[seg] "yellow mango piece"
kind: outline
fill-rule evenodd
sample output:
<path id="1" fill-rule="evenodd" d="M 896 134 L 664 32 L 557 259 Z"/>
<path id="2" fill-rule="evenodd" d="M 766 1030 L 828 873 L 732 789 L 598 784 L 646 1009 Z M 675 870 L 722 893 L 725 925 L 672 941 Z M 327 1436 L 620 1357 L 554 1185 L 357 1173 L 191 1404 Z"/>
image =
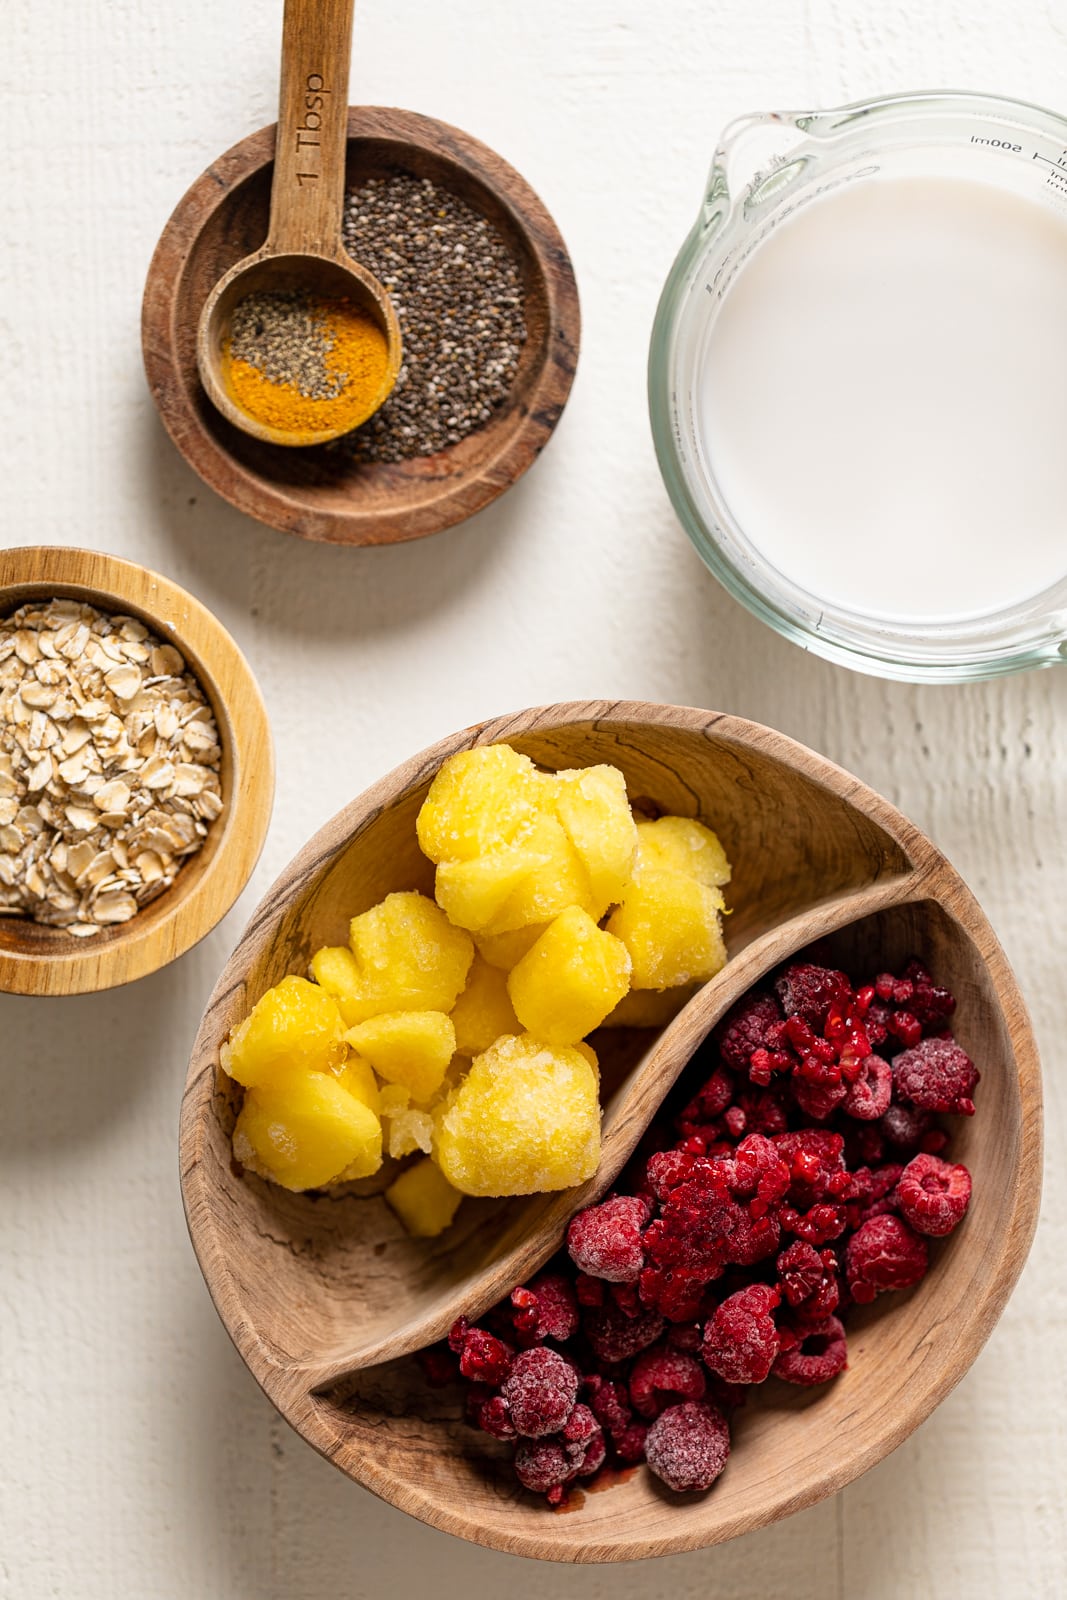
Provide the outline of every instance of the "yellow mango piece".
<path id="1" fill-rule="evenodd" d="M 346 1061 L 335 1074 L 342 1086 L 358 1100 L 378 1116 L 381 1111 L 381 1090 L 370 1064 L 356 1053 L 350 1051 Z"/>
<path id="2" fill-rule="evenodd" d="M 544 930 L 544 924 L 534 924 L 528 927 L 496 935 L 475 934 L 474 941 L 477 951 L 489 965 L 507 972 L 524 956 Z"/>
<path id="3" fill-rule="evenodd" d="M 622 904 L 611 913 L 605 928 L 624 943 L 632 959 L 631 986 L 635 989 L 665 989 L 714 976 L 727 961 L 719 919 L 723 906 L 722 893 L 678 872 L 642 871 L 627 889 Z"/>
<path id="4" fill-rule="evenodd" d="M 383 1130 L 388 1154 L 393 1158 L 398 1159 L 411 1154 L 416 1150 L 420 1150 L 428 1155 L 432 1148 L 434 1128 L 434 1118 L 431 1112 L 417 1107 L 410 1107 L 390 1118 L 383 1119 Z"/>
<path id="5" fill-rule="evenodd" d="M 351 1175 L 365 1176 L 381 1165 L 381 1128 L 377 1117 L 330 1074 L 311 1072 L 283 1085 L 264 1085 L 248 1091 L 234 1130 L 233 1147 L 237 1160 L 251 1165 L 288 1190 L 301 1190 L 323 1186 L 355 1166 L 361 1170 Z"/>
<path id="6" fill-rule="evenodd" d="M 221 1065 L 228 1075 L 249 1088 L 271 1083 L 286 1082 L 310 1071 L 327 1072 L 344 1060 L 343 1023 L 337 1004 L 323 989 L 301 977 L 290 974 L 263 995 L 247 1017 L 233 1029 L 220 1054 Z"/>
<path id="7" fill-rule="evenodd" d="M 490 925 L 502 911 L 511 894 L 520 887 L 526 878 L 544 864 L 543 857 L 523 847 L 514 847 L 469 860 L 440 863 L 435 873 L 435 897 L 452 924 L 475 932 Z"/>
<path id="8" fill-rule="evenodd" d="M 631 989 L 603 1022 L 602 1027 L 658 1028 L 665 1026 L 679 1012 L 700 986 L 698 981 L 662 991 L 647 989 Z"/>
<path id="9" fill-rule="evenodd" d="M 448 1098 L 436 1119 L 435 1158 L 449 1183 L 466 1194 L 496 1196 L 554 1191 L 580 1183 L 594 1174 L 600 1155 L 600 1114 L 597 1071 L 584 1053 L 566 1046 L 549 1046 L 525 1033 L 517 1037 L 505 1037 L 474 1059 L 468 1074 Z"/>
<path id="10" fill-rule="evenodd" d="M 321 950 L 312 958 L 311 969 L 317 980 L 335 996 L 343 1018 L 349 1028 L 381 1013 L 404 1011 L 449 1011 L 464 986 L 474 952 L 470 934 L 453 926 L 435 902 L 414 891 L 390 894 L 379 905 L 351 920 L 349 960 L 337 946 Z"/>
<path id="11" fill-rule="evenodd" d="M 645 821 L 637 823 L 638 861 L 637 877 L 644 871 L 678 871 L 712 888 L 720 887 L 730 882 L 731 869 L 721 842 L 713 831 L 694 819 L 677 816 L 666 816 L 654 821 Z"/>
<path id="12" fill-rule="evenodd" d="M 599 920 L 610 906 L 621 901 L 623 891 L 631 876 L 637 845 L 637 830 L 630 810 L 623 773 L 608 764 L 556 773 L 554 780 L 556 814 L 582 862 L 589 880 L 593 905 L 589 908 L 595 920 Z"/>
<path id="13" fill-rule="evenodd" d="M 411 1235 L 424 1238 L 435 1237 L 451 1224 L 463 1196 L 451 1186 L 434 1161 L 427 1158 L 407 1168 L 385 1192 L 385 1199 Z"/>
<path id="14" fill-rule="evenodd" d="M 561 824 L 554 815 L 545 814 L 539 818 L 524 847 L 531 855 L 533 863 L 518 885 L 509 895 L 502 908 L 481 931 L 492 934 L 505 933 L 536 924 L 549 922 L 573 904 L 589 911 L 593 907 L 593 899 L 587 873 Z"/>
<path id="15" fill-rule="evenodd" d="M 458 753 L 443 763 L 419 812 L 416 825 L 420 848 L 433 861 L 468 861 L 522 841 L 537 817 L 544 800 L 542 778 L 529 758 L 500 743 Z"/>
<path id="16" fill-rule="evenodd" d="M 452 1010 L 451 1019 L 455 1030 L 456 1050 L 460 1055 L 472 1056 L 486 1049 L 504 1034 L 517 1034 L 522 1031 L 512 1006 L 508 991 L 507 974 L 491 965 L 477 954 L 468 975 L 467 984 Z"/>
<path id="17" fill-rule="evenodd" d="M 350 1029 L 345 1036 L 349 1045 L 369 1062 L 376 1073 L 388 1083 L 406 1087 L 415 1101 L 428 1101 L 440 1087 L 456 1049 L 456 1036 L 452 1020 L 440 1010 L 382 1013 Z"/>
<path id="18" fill-rule="evenodd" d="M 609 932 L 601 931 L 588 913 L 576 906 L 568 908 L 555 919 L 507 977 L 507 988 L 516 1014 L 526 1031 L 553 1045 L 575 1045 L 601 1023 L 628 991 L 631 962 L 626 946 Z"/>

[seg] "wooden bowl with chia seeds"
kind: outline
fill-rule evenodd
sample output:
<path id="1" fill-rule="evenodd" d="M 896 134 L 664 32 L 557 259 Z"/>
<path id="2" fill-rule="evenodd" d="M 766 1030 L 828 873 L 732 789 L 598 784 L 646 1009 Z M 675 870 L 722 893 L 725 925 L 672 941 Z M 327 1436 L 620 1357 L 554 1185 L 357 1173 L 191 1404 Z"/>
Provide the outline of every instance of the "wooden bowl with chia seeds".
<path id="1" fill-rule="evenodd" d="M 252 873 L 265 837 L 273 801 L 273 753 L 267 714 L 249 665 L 229 634 L 208 610 L 178 585 L 140 566 L 105 554 L 52 545 L 0 551 L 0 623 L 34 601 L 72 600 L 92 607 L 105 618 L 133 620 L 127 632 L 135 642 L 173 647 L 141 668 L 141 682 L 115 684 L 123 712 L 137 718 L 154 686 L 165 686 L 155 698 L 160 738 L 173 732 L 174 762 L 185 761 L 186 735 L 161 720 L 182 675 L 194 678 L 202 717 L 209 707 L 217 739 L 203 759 L 216 770 L 218 796 L 196 853 L 181 855 L 174 881 L 157 893 L 150 885 L 140 907 L 122 921 L 99 916 L 84 886 L 141 901 L 148 860 L 160 861 L 153 839 L 140 833 L 138 790 L 148 771 L 134 757 L 148 756 L 161 766 L 153 736 L 141 750 L 129 728 L 103 738 L 108 785 L 126 791 L 114 802 L 129 818 L 132 832 L 102 879 L 92 871 L 75 881 L 75 863 L 52 856 L 57 842 L 72 853 L 93 838 L 91 783 L 59 771 L 63 734 L 75 729 L 99 752 L 101 743 L 87 736 L 104 725 L 95 712 L 70 716 L 70 707 L 40 711 L 34 728 L 13 704 L 25 685 L 60 679 L 60 695 L 80 701 L 83 691 L 58 664 L 57 657 L 76 668 L 84 643 L 53 632 L 41 653 L 42 630 L 11 652 L 9 639 L 0 637 L 0 797 L 7 804 L 1 818 L 50 840 L 44 865 L 32 849 L 12 854 L 6 826 L 0 829 L 0 861 L 4 885 L 34 869 L 35 891 L 49 916 L 60 909 L 63 891 L 80 901 L 75 931 L 0 909 L 0 992 L 31 995 L 77 994 L 108 989 L 144 976 L 176 959 L 206 935 L 232 906 Z M 47 772 L 24 778 L 26 764 L 11 743 L 21 735 L 42 755 L 55 751 Z M 178 786 L 158 769 L 148 786 L 161 823 Z M 109 808 L 96 805 L 103 830 Z M 157 819 L 145 812 L 144 829 L 157 826 Z M 43 800 L 53 825 L 39 815 Z M 87 936 L 88 924 L 96 920 L 100 930 Z M 22 673 L 9 671 L 17 655 Z M 74 816 L 60 815 L 70 803 Z"/>
<path id="2" fill-rule="evenodd" d="M 361 459 L 345 442 L 297 450 L 267 444 L 235 430 L 214 408 L 199 382 L 195 338 L 201 307 L 219 277 L 266 238 L 275 134 L 273 124 L 241 141 L 210 167 L 185 194 L 164 230 L 150 265 L 143 302 L 142 341 L 147 378 L 164 425 L 183 456 L 206 483 L 238 509 L 271 526 L 306 539 L 359 546 L 389 544 L 423 537 L 459 523 L 494 500 L 531 466 L 556 425 L 573 383 L 581 321 L 573 269 L 562 238 L 545 207 L 519 174 L 486 146 L 442 121 L 395 109 L 358 107 L 349 109 L 346 188 L 353 189 L 370 178 L 428 180 L 469 207 L 499 235 L 518 268 L 526 330 L 510 389 L 488 418 L 464 437 L 403 461 Z"/>

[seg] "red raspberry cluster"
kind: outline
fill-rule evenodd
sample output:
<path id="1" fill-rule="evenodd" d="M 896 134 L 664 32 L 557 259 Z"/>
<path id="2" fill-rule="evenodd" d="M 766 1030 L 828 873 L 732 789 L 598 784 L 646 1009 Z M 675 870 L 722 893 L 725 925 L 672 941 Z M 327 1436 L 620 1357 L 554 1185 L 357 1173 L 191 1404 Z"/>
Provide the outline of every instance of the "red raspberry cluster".
<path id="1" fill-rule="evenodd" d="M 843 1312 L 888 1290 L 911 1288 L 928 1270 L 927 1237 L 943 1237 L 962 1219 L 970 1198 L 970 1173 L 940 1158 L 948 1137 L 935 1114 L 971 1114 L 978 1072 L 946 1028 L 956 1002 L 915 959 L 897 976 L 886 973 L 854 989 L 845 973 L 806 961 L 789 965 L 772 987 L 747 996 L 728 1014 L 687 1072 L 700 1071 L 705 1081 L 671 1118 L 666 1110 L 614 1195 L 571 1220 L 565 1257 L 488 1314 L 480 1328 L 458 1320 L 447 1346 L 423 1353 L 430 1381 L 466 1380 L 468 1418 L 488 1434 L 515 1443 L 514 1471 L 523 1485 L 559 1505 L 572 1482 L 593 1476 L 608 1461 L 646 1464 L 675 1491 L 706 1490 L 724 1468 L 731 1444 L 726 1414 L 771 1375 L 800 1386 L 827 1383 L 848 1364 Z"/>

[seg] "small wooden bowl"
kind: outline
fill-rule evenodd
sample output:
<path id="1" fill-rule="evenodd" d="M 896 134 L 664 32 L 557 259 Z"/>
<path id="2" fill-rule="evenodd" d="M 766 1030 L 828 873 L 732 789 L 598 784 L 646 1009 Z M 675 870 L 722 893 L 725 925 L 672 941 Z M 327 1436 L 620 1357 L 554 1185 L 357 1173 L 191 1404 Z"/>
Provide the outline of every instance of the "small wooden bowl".
<path id="1" fill-rule="evenodd" d="M 1022 1267 L 1036 1222 L 1041 1170 L 1040 1078 L 1031 1028 L 1006 960 L 973 897 L 934 846 L 878 795 L 816 754 L 759 725 L 698 710 L 633 703 L 546 707 L 458 733 L 394 772 L 339 814 L 298 855 L 262 904 L 216 986 L 195 1045 L 182 1110 L 181 1167 L 190 1234 L 217 1309 L 250 1370 L 292 1426 L 353 1479 L 434 1526 L 503 1551 L 557 1560 L 624 1560 L 709 1545 L 770 1522 L 839 1489 L 898 1445 L 957 1383 L 987 1338 Z M 475 1317 L 558 1249 L 570 1215 L 609 1187 L 675 1079 L 724 1011 L 759 978 L 816 938 L 828 938 L 834 958 L 864 970 L 918 953 L 960 998 L 958 1036 L 983 1071 L 977 1116 L 956 1126 L 952 1149 L 974 1172 L 974 1202 L 958 1235 L 934 1247 L 933 1269 L 918 1290 L 850 1318 L 850 1368 L 823 1392 L 769 1383 L 735 1418 L 735 1449 L 723 1479 L 705 1496 L 672 1497 L 643 1469 L 560 1518 L 519 1489 L 507 1468 L 507 1449 L 464 1424 L 455 1394 L 428 1388 L 406 1351 L 439 1336 L 459 1312 Z M 664 1031 L 598 1035 L 605 1105 L 602 1166 L 593 1182 L 561 1195 L 464 1203 L 453 1229 L 431 1243 L 408 1238 L 380 1198 L 291 1195 L 239 1171 L 229 1148 L 237 1098 L 218 1068 L 218 1044 L 263 991 L 288 972 L 303 972 L 315 947 L 344 939 L 348 919 L 394 888 L 431 888 L 433 871 L 418 851 L 413 821 L 433 775 L 447 755 L 504 739 L 550 769 L 608 761 L 624 771 L 631 797 L 706 820 L 719 831 L 735 870 L 726 929 L 730 961 Z"/>
<path id="2" fill-rule="evenodd" d="M 43 546 L 0 551 L 0 618 L 32 599 L 59 596 L 80 599 L 107 613 L 133 615 L 182 653 L 210 702 L 221 735 L 223 812 L 209 829 L 203 848 L 180 869 L 173 885 L 127 923 L 106 928 L 89 940 L 22 918 L 0 916 L 0 991 L 28 995 L 78 994 L 112 988 L 144 976 L 173 961 L 205 936 L 231 907 L 252 873 L 266 834 L 273 799 L 273 754 L 267 714 L 250 668 L 231 637 L 205 607 L 173 582 L 136 564 L 104 554 L 65 547 Z"/>
<path id="3" fill-rule="evenodd" d="M 491 221 L 508 242 L 520 267 L 525 293 L 528 336 L 510 397 L 489 422 L 452 448 L 401 464 L 355 464 L 335 445 L 295 451 L 253 439 L 226 422 L 210 403 L 199 381 L 196 356 L 197 324 L 205 299 L 224 272 L 260 246 L 266 238 L 275 128 L 268 126 L 234 146 L 197 180 L 179 204 L 163 232 L 149 269 L 142 311 L 142 341 L 147 378 L 164 425 L 189 464 L 223 498 L 254 518 L 302 538 L 349 545 L 382 545 L 419 538 L 452 526 L 486 506 L 527 470 L 547 442 L 569 394 L 578 353 L 580 318 L 574 274 L 563 240 L 541 201 L 515 170 L 479 141 L 435 119 L 399 110 L 361 107 L 349 109 L 346 187 L 373 175 L 409 174 L 438 181 Z"/>

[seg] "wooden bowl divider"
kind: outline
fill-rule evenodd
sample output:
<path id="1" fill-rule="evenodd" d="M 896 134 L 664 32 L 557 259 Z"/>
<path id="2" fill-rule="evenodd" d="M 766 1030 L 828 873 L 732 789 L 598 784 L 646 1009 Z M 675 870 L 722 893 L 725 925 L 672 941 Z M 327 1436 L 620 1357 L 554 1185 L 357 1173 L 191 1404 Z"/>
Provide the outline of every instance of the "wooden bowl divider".
<path id="1" fill-rule="evenodd" d="M 63 595 L 85 601 L 105 612 L 135 615 L 159 638 L 178 647 L 211 703 L 222 746 L 221 778 L 225 809 L 208 831 L 203 847 L 182 866 L 173 885 L 126 923 L 107 928 L 88 940 L 27 919 L 0 916 L 0 992 L 41 995 L 85 993 L 110 988 L 143 977 L 180 956 L 206 935 L 227 912 L 249 879 L 265 839 L 273 802 L 273 748 L 265 707 L 248 663 L 227 631 L 199 601 L 164 576 L 110 555 L 62 546 L 39 546 L 0 550 L 0 617 L 33 599 Z"/>
<path id="2" fill-rule="evenodd" d="M 447 186 L 498 228 L 514 252 L 523 280 L 528 334 L 511 394 L 490 421 L 457 444 L 433 455 L 395 464 L 354 464 L 337 445 L 292 450 L 249 437 L 218 414 L 200 385 L 195 337 L 202 306 L 216 283 L 237 261 L 259 249 L 266 237 L 276 128 L 264 127 L 223 154 L 187 191 L 163 231 L 149 268 L 142 307 L 142 343 L 146 375 L 163 424 L 189 465 L 225 500 L 261 522 L 306 539 L 359 546 L 389 544 L 429 536 L 468 518 L 506 490 L 536 459 L 557 423 L 573 382 L 580 335 L 580 317 L 574 273 L 563 241 L 545 206 L 519 174 L 488 147 L 448 124 L 415 113 L 388 108 L 349 107 L 346 186 L 372 174 L 409 173 Z"/>
<path id="3" fill-rule="evenodd" d="M 757 724 L 686 708 L 596 702 L 543 708 L 464 731 L 398 769 L 332 820 L 297 857 L 258 910 L 212 995 L 194 1050 L 181 1119 L 182 1182 L 192 1240 L 220 1315 L 257 1380 L 295 1429 L 350 1476 L 429 1523 L 493 1548 L 564 1561 L 628 1559 L 719 1542 L 837 1490 L 902 1441 L 964 1373 L 992 1327 L 1020 1270 L 1035 1223 L 1040 1179 L 1040 1090 L 1036 1054 L 1024 1009 L 1000 948 L 972 896 L 934 847 L 883 799 L 812 752 Z M 739 1414 L 731 1467 L 708 1496 L 671 1498 L 643 1471 L 581 1505 L 580 1514 L 554 1518 L 520 1490 L 506 1471 L 507 1450 L 463 1424 L 453 1396 L 425 1388 L 405 1353 L 441 1335 L 459 1311 L 475 1317 L 558 1249 L 570 1214 L 609 1188 L 671 1084 L 729 1005 L 762 976 L 817 937 L 842 959 L 891 962 L 917 950 L 961 997 L 959 1037 L 984 1067 L 978 1115 L 956 1133 L 953 1148 L 976 1172 L 975 1202 L 959 1236 L 934 1247 L 935 1269 L 917 1291 L 852 1318 L 849 1371 L 817 1397 L 774 1383 Z M 611 761 L 624 771 L 632 797 L 702 818 L 719 830 L 735 867 L 727 932 L 731 961 L 660 1034 L 603 1031 L 596 1037 L 605 1087 L 604 1160 L 592 1183 L 560 1195 L 465 1203 L 452 1230 L 431 1242 L 408 1240 L 381 1198 L 289 1195 L 235 1168 L 229 1142 L 236 1101 L 217 1065 L 219 1041 L 258 996 L 287 971 L 301 971 L 316 944 L 344 937 L 346 918 L 397 887 L 430 888 L 433 871 L 418 853 L 413 820 L 435 770 L 453 751 L 503 738 L 550 768 Z"/>

